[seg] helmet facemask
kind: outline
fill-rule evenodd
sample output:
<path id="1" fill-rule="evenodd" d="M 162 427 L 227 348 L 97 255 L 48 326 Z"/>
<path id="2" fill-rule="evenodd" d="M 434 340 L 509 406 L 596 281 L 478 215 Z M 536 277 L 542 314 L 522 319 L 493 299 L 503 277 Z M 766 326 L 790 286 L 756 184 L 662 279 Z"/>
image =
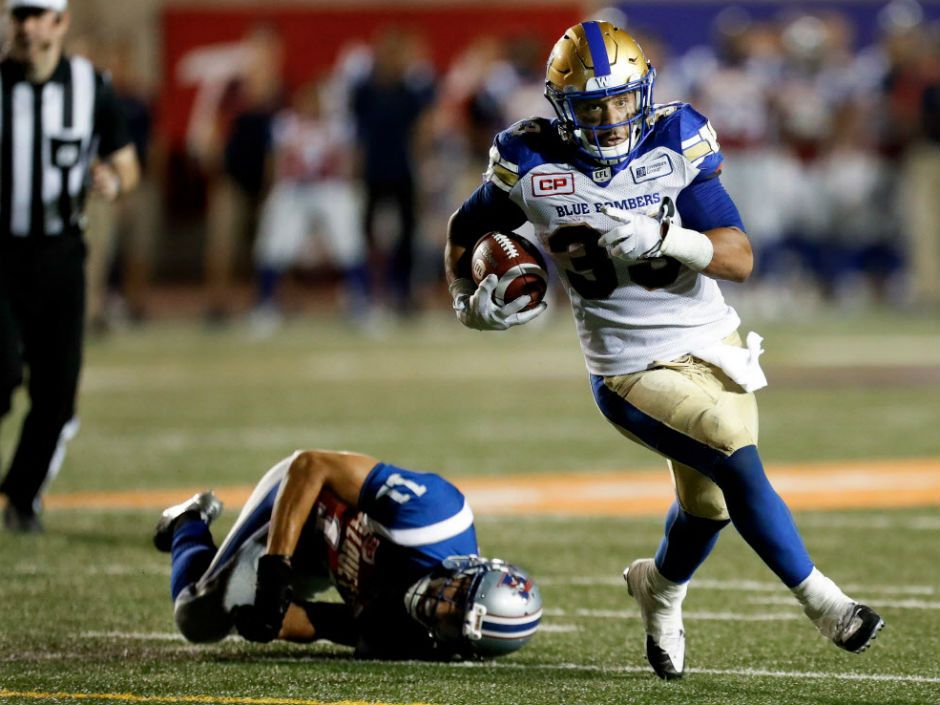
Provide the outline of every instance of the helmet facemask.
<path id="1" fill-rule="evenodd" d="M 405 594 L 405 605 L 409 614 L 424 627 L 441 647 L 468 657 L 496 656 L 516 650 L 526 643 L 537 629 L 541 615 L 541 598 L 537 588 L 520 570 L 497 559 L 490 560 L 476 556 L 454 556 L 445 560 L 439 568 L 415 583 Z"/>

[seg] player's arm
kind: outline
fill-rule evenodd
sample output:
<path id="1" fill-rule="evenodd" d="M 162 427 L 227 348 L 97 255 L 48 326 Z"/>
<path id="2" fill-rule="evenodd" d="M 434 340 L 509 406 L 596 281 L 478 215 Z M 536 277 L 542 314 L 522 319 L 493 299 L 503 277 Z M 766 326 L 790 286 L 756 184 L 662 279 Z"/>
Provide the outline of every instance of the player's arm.
<path id="1" fill-rule="evenodd" d="M 711 229 L 701 233 L 710 240 L 713 252 L 713 256 L 707 267 L 701 271 L 710 277 L 736 282 L 743 282 L 749 277 L 753 269 L 753 255 L 749 239 L 743 231 L 736 226 Z"/>
<path id="2" fill-rule="evenodd" d="M 479 330 L 501 330 L 527 322 L 541 313 L 546 308 L 544 303 L 528 311 L 522 311 L 531 301 L 527 295 L 499 307 L 491 299 L 497 283 L 495 275 L 490 275 L 477 286 L 472 280 L 471 263 L 473 246 L 482 235 L 495 230 L 510 232 L 524 224 L 527 219 L 522 210 L 501 190 L 490 181 L 479 187 L 451 217 L 448 223 L 445 250 L 445 274 L 457 317 L 465 326 Z"/>
<path id="3" fill-rule="evenodd" d="M 135 146 L 131 141 L 124 114 L 110 81 L 100 75 L 96 77 L 97 86 L 95 108 L 95 132 L 99 139 L 98 153 L 99 157 L 91 166 L 91 184 L 92 192 L 110 202 L 136 188 L 140 179 L 140 166 Z"/>
<path id="4" fill-rule="evenodd" d="M 345 603 L 305 602 L 298 604 L 291 604 L 285 615 L 278 638 L 284 640 L 303 643 L 324 639 L 340 645 L 355 646 L 358 639 L 358 632 L 355 621 L 349 608 Z"/>
<path id="5" fill-rule="evenodd" d="M 682 218 L 682 226 L 674 220 L 612 208 L 605 208 L 605 213 L 618 225 L 603 235 L 600 241 L 608 250 L 612 256 L 632 262 L 638 262 L 651 258 L 666 256 L 677 260 L 686 266 L 714 278 L 740 282 L 747 279 L 753 268 L 753 252 L 736 207 L 717 177 L 717 173 L 695 182 L 681 192 L 677 200 L 677 206 Z"/>
<path id="6" fill-rule="evenodd" d="M 360 492 L 366 478 L 379 460 L 370 456 L 355 453 L 314 450 L 300 452 L 291 464 L 282 483 L 275 501 L 269 528 L 267 547 L 267 554 L 288 557 L 296 550 L 302 530 L 322 489 L 329 489 L 343 502 L 353 508 L 357 506 Z"/>
<path id="7" fill-rule="evenodd" d="M 679 194 L 676 205 L 682 217 L 683 229 L 695 234 L 700 233 L 709 240 L 712 251 L 711 259 L 701 272 L 714 278 L 743 283 L 750 275 L 754 264 L 752 248 L 739 213 L 732 199 L 725 189 L 717 173 L 711 177 L 694 182 Z M 670 235 L 667 231 L 663 246 L 668 249 Z M 681 238 L 683 233 L 673 233 Z"/>
<path id="8" fill-rule="evenodd" d="M 91 167 L 92 191 L 106 201 L 111 202 L 136 188 L 140 179 L 140 168 L 135 148 L 132 144 L 118 150 L 103 160 L 96 161 Z"/>
<path id="9" fill-rule="evenodd" d="M 266 554 L 258 560 L 254 605 L 240 607 L 233 616 L 237 630 L 244 637 L 252 641 L 267 642 L 278 636 L 292 597 L 291 587 L 292 571 L 290 558 L 297 546 L 301 533 L 319 495 L 325 489 L 332 491 L 339 499 L 353 508 L 358 505 L 359 494 L 367 476 L 378 460 L 362 454 L 314 450 L 308 450 L 298 454 L 291 463 L 276 497 L 269 526 Z M 301 631 L 302 627 L 295 625 L 292 631 Z"/>

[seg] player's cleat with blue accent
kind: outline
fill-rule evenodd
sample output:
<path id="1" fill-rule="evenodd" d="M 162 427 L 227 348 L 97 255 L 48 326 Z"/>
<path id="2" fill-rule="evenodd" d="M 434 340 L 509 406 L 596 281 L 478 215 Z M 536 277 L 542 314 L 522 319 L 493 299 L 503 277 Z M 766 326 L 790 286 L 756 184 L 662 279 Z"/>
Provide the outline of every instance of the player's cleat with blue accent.
<path id="1" fill-rule="evenodd" d="M 858 603 L 854 603 L 837 622 L 830 637 L 834 644 L 840 648 L 853 653 L 860 653 L 869 647 L 872 641 L 877 637 L 877 633 L 884 627 L 884 621 L 876 612 L 866 605 Z"/>
<path id="2" fill-rule="evenodd" d="M 154 532 L 153 540 L 156 548 L 163 552 L 169 552 L 171 549 L 174 532 L 181 518 L 185 517 L 202 520 L 209 526 L 222 512 L 223 504 L 211 489 L 197 494 L 184 502 L 170 507 L 164 510 Z"/>
<path id="3" fill-rule="evenodd" d="M 659 573 L 652 558 L 635 560 L 623 573 L 630 594 L 638 603 L 646 634 L 646 656 L 656 675 L 665 680 L 682 679 L 684 668 L 685 636 L 682 618 L 681 606 L 687 590 L 687 584 L 677 584 L 668 580 Z"/>

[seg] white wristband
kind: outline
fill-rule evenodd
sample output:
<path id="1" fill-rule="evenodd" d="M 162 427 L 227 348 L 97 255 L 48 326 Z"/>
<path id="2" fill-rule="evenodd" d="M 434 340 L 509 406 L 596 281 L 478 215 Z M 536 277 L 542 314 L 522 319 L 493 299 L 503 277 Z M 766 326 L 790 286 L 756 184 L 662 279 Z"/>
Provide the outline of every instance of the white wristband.
<path id="1" fill-rule="evenodd" d="M 457 309 L 458 301 L 462 299 L 468 299 L 477 288 L 471 279 L 463 278 L 458 278 L 451 283 L 448 288 L 453 300 L 455 309 Z"/>
<path id="2" fill-rule="evenodd" d="M 710 263 L 714 255 L 714 247 L 712 241 L 704 234 L 694 230 L 683 228 L 672 222 L 657 254 L 672 257 L 695 271 L 703 271 Z"/>

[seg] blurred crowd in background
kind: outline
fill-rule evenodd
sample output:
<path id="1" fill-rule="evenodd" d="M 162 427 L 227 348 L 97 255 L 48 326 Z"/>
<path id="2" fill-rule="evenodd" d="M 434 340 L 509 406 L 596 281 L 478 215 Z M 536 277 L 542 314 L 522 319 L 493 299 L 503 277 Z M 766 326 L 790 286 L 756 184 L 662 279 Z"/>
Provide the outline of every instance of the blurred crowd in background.
<path id="1" fill-rule="evenodd" d="M 156 107 L 159 90 L 134 73 L 133 43 L 75 36 L 70 48 L 111 71 L 147 174 L 142 189 L 116 208 L 97 203 L 90 210 L 90 326 L 99 333 L 120 322 L 141 323 L 165 310 L 173 289 L 187 290 L 187 305 L 213 326 L 246 319 L 259 335 L 272 333 L 285 316 L 314 300 L 366 328 L 449 304 L 442 285 L 441 256 L 447 218 L 480 181 L 494 134 L 522 117 L 554 116 L 543 94 L 544 66 L 551 43 L 531 35 L 499 36 L 484 28 L 444 66 L 432 62 L 425 35 L 405 25 L 388 25 L 368 41 L 349 41 L 330 64 L 291 88 L 284 79 L 285 47 L 275 26 L 257 24 L 235 42 L 190 55 L 176 70 L 202 77 L 217 72 L 221 79 L 196 96 L 182 149 L 173 149 L 161 135 Z M 923 308 L 940 306 L 940 25 L 914 0 L 867 4 L 876 30 L 872 43 L 860 43 L 852 21 L 839 10 L 789 10 L 783 2 L 774 18 L 755 17 L 745 8 L 721 2 L 699 45 L 675 47 L 668 26 L 654 26 L 628 4 L 591 11 L 591 17 L 613 21 L 635 34 L 657 70 L 655 102 L 688 101 L 712 121 L 727 161 L 721 178 L 740 208 L 757 256 L 756 273 L 744 290 L 731 292 L 736 304 L 773 317 L 818 305 L 856 306 L 870 303 Z"/>

